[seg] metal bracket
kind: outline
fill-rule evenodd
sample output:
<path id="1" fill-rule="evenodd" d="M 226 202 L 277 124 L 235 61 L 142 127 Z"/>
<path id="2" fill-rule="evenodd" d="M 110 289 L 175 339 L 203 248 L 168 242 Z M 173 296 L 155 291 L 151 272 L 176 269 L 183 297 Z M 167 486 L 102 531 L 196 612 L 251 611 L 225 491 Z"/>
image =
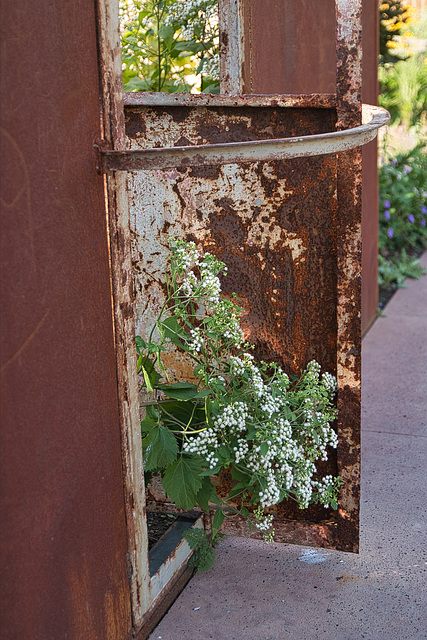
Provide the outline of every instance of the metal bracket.
<path id="1" fill-rule="evenodd" d="M 362 125 L 350 129 L 306 136 L 254 141 L 144 149 L 145 150 L 112 150 L 100 148 L 102 172 L 123 171 L 156 170 L 223 164 L 248 163 L 262 161 L 282 160 L 289 158 L 325 155 L 349 150 L 365 145 L 376 137 L 378 129 L 389 122 L 390 114 L 384 109 L 376 106 L 362 105 Z"/>

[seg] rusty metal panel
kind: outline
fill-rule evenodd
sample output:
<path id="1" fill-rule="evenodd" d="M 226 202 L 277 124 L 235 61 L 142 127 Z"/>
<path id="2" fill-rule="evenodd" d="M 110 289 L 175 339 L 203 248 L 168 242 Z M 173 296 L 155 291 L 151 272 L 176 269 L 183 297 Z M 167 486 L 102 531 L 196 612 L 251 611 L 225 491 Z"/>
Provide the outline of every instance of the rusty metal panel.
<path id="1" fill-rule="evenodd" d="M 302 158 L 278 162 L 258 162 L 243 166 L 236 164 L 137 172 L 129 176 L 130 219 L 133 238 L 133 264 L 136 295 L 135 306 L 136 331 L 144 336 L 151 327 L 163 297 L 163 277 L 164 257 L 170 235 L 193 240 L 201 247 L 214 253 L 230 267 L 223 284 L 226 292 L 236 291 L 245 309 L 244 328 L 258 358 L 280 362 L 289 371 L 297 373 L 310 359 L 315 358 L 329 371 L 336 373 L 338 325 L 337 298 L 337 158 L 333 155 L 328 157 Z M 244 107 L 222 97 L 222 106 L 128 106 L 125 110 L 126 130 L 131 149 L 139 148 L 261 139 L 330 131 L 336 126 L 335 108 L 275 107 L 267 98 L 263 107 Z M 342 546 L 337 535 L 339 517 L 319 506 L 302 511 L 285 502 L 276 508 L 277 540 L 349 548 L 348 539 Z M 189 374 L 175 357 L 171 355 L 169 365 L 176 378 Z M 226 531 L 247 534 L 244 523 L 228 525 Z M 334 474 L 337 470 L 337 460 L 331 459 L 326 467 Z"/>
<path id="2" fill-rule="evenodd" d="M 324 132 L 319 134 L 303 135 L 246 141 L 231 141 L 209 144 L 186 144 L 183 137 L 176 146 L 154 147 L 127 150 L 122 148 L 113 149 L 99 146 L 99 166 L 105 173 L 124 171 L 179 169 L 208 167 L 213 165 L 238 164 L 285 160 L 289 158 L 305 158 L 331 154 L 356 148 L 366 144 L 376 137 L 378 128 L 388 121 L 389 115 L 387 110 L 364 104 L 362 110 L 364 122 L 359 126 L 339 131 Z M 315 104 L 314 95 L 308 99 L 298 101 L 293 99 L 288 101 L 299 107 Z M 156 100 L 152 105 L 146 100 L 148 106 L 162 106 L 175 105 L 176 100 Z M 212 98 L 207 106 L 218 106 L 223 102 Z M 271 99 L 269 104 L 277 106 L 278 99 Z M 195 102 L 186 100 L 181 106 Z M 144 100 L 138 102 L 144 105 Z M 267 101 L 263 106 L 267 106 Z"/>
<path id="3" fill-rule="evenodd" d="M 218 18 L 220 30 L 219 39 L 220 73 L 220 92 L 225 95 L 229 94 L 233 95 L 243 93 L 244 53 L 244 33 L 243 0 L 218 0 L 218 10 L 219 14 Z"/>
<path id="4" fill-rule="evenodd" d="M 125 174 L 112 173 L 105 177 L 105 192 L 109 232 L 117 378 L 123 469 L 127 539 L 127 558 L 131 595 L 133 630 L 142 627 L 144 617 L 151 606 L 153 597 L 150 590 L 146 512 L 138 392 L 138 383 L 136 375 L 135 329 L 132 302 L 131 251 L 129 228 L 129 214 Z M 118 8 L 118 4 L 107 0 L 97 0 L 98 16 L 100 89 L 102 114 L 102 143 L 114 149 L 123 147 L 125 139 Z"/>
<path id="5" fill-rule="evenodd" d="M 361 186 L 362 172 L 361 149 L 354 150 L 340 154 L 340 168 L 337 185 L 339 208 L 338 216 L 337 275 L 338 310 L 337 360 L 338 396 L 338 431 L 339 435 L 338 466 L 340 476 L 344 482 L 340 498 L 338 534 L 344 548 L 350 551 L 358 551 L 360 492 L 360 437 L 361 351 Z M 362 112 L 361 97 L 361 6 L 362 0 L 336 0 L 337 30 L 337 129 L 343 129 L 360 125 Z"/>
<path id="6" fill-rule="evenodd" d="M 127 637 L 131 626 L 129 590 L 126 563 L 127 552 L 109 265 L 102 176 L 96 173 L 93 142 L 100 134 L 95 2 L 58 2 L 16 0 L 2 4 L 1 133 L 2 154 L 1 239 L 2 260 L 1 281 L 1 419 L 1 634 L 3 638 L 121 640 Z"/>
<path id="7" fill-rule="evenodd" d="M 334 2 L 329 0 L 243 0 L 244 59 L 243 63 L 244 93 L 272 94 L 298 94 L 335 92 L 336 87 L 335 74 L 335 25 Z"/>

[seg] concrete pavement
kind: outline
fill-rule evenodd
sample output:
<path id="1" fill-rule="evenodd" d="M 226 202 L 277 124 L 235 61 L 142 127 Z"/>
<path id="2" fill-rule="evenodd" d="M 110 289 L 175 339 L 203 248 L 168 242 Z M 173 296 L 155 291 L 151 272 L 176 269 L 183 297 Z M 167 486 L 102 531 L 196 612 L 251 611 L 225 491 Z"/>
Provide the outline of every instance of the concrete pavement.
<path id="1" fill-rule="evenodd" d="M 229 537 L 218 546 L 215 568 L 209 573 L 195 575 L 152 634 L 149 640 L 280 640 L 288 638 L 302 640 L 427 640 L 427 489 L 427 275 L 417 281 L 407 281 L 408 287 L 398 291 L 386 307 L 386 317 L 379 318 L 364 339 L 362 387 L 362 463 L 361 546 L 359 555 L 288 545 L 273 544 Z M 421 261 L 427 268 L 427 252 Z"/>

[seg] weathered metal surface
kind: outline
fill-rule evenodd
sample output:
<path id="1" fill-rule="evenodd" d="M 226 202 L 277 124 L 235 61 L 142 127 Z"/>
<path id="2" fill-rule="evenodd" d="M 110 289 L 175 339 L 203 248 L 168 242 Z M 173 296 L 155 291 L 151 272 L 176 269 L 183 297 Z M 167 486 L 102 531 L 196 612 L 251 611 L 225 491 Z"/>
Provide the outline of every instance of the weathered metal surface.
<path id="1" fill-rule="evenodd" d="M 131 250 L 129 227 L 129 215 L 126 185 L 126 177 L 122 174 L 109 174 L 106 179 L 105 185 L 109 227 L 112 291 L 114 318 L 118 398 L 119 402 L 123 471 L 128 547 L 127 560 L 131 592 L 133 628 L 140 628 L 144 614 L 150 608 L 152 601 L 149 578 L 148 541 L 145 505 L 145 491 L 142 458 L 138 389 L 136 373 L 135 328 L 132 301 Z M 101 96 L 103 131 L 103 143 L 114 149 L 123 148 L 125 135 L 124 128 L 123 99 L 118 11 L 118 5 L 108 0 L 98 0 L 99 61 L 101 85 Z"/>
<path id="2" fill-rule="evenodd" d="M 183 145 L 179 143 L 173 147 L 152 148 L 141 150 L 112 150 L 106 149 L 102 151 L 102 164 L 104 171 L 125 171 L 177 169 L 217 165 L 250 163 L 283 160 L 288 158 L 311 157 L 344 151 L 364 145 L 376 137 L 378 128 L 386 124 L 389 118 L 388 112 L 378 107 L 364 105 L 365 124 L 340 132 L 335 131 L 309 135 L 301 135 L 283 138 L 264 139 L 248 142 L 235 142 L 231 135 L 229 141 L 221 143 Z M 164 134 L 155 144 L 164 143 Z M 206 111 L 206 119 L 212 116 L 212 112 Z M 179 142 L 184 141 L 185 137 L 181 136 Z M 168 126 L 174 127 L 171 121 Z M 266 134 L 270 133 L 267 127 Z M 191 136 L 188 141 L 192 141 Z"/>
<path id="3" fill-rule="evenodd" d="M 156 606 L 170 586 L 170 583 L 174 576 L 185 563 L 187 563 L 192 553 L 186 540 L 182 539 L 164 563 L 160 567 L 156 573 L 151 578 L 151 586 L 153 598 L 152 607 Z M 193 528 L 203 528 L 203 516 L 200 516 L 193 526 Z M 151 613 L 149 610 L 145 615 L 145 620 L 150 617 Z"/>
<path id="4" fill-rule="evenodd" d="M 244 0 L 243 14 L 244 28 L 244 93 L 264 93 L 297 94 L 323 92 L 335 92 L 335 28 L 334 1 L 328 0 Z"/>
<path id="5" fill-rule="evenodd" d="M 95 4 L 82 0 L 62 2 L 16 0 L 2 4 L 1 109 L 1 341 L 1 630 L 1 638 L 41 640 L 53 639 L 124 640 L 131 628 L 129 585 L 126 572 L 126 539 L 108 249 L 104 203 L 103 178 L 96 173 L 92 144 L 100 131 Z"/>
<path id="6" fill-rule="evenodd" d="M 243 93 L 244 37 L 243 0 L 218 0 L 219 41 L 220 73 L 220 93 L 226 95 Z"/>
<path id="7" fill-rule="evenodd" d="M 338 453 L 338 469 L 344 484 L 341 490 L 337 533 L 343 548 L 349 551 L 358 551 L 360 487 L 360 400 L 361 378 L 361 181 L 362 174 L 361 153 L 358 149 L 341 154 L 338 174 L 338 233 L 337 256 L 338 330 L 337 339 L 338 421 L 339 444 Z M 361 118 L 361 0 L 336 0 L 337 20 L 337 125 L 338 129 L 359 126 Z"/>
<path id="8" fill-rule="evenodd" d="M 146 337 L 164 300 L 164 272 L 169 235 L 193 239 L 201 247 L 214 253 L 228 264 L 229 272 L 223 283 L 225 292 L 237 292 L 246 311 L 243 320 L 244 329 L 259 358 L 282 362 L 288 371 L 297 372 L 312 358 L 317 358 L 325 369 L 336 372 L 336 156 L 279 162 L 254 163 L 246 166 L 233 165 L 193 168 L 182 170 L 139 172 L 129 176 L 129 193 L 133 239 L 133 261 L 136 299 L 135 308 L 137 333 Z M 126 125 L 130 144 L 134 147 L 172 145 L 185 138 L 197 144 L 223 140 L 230 136 L 241 139 L 290 134 L 302 135 L 308 131 L 331 131 L 335 122 L 335 109 L 253 108 L 180 108 L 154 107 L 126 108 Z M 326 510 L 315 508 L 301 513 L 286 502 L 276 510 L 278 514 L 307 519 L 323 519 Z M 170 354 L 167 367 L 175 380 L 191 374 L 192 365 Z M 336 471 L 333 458 L 328 469 Z"/>
<path id="9" fill-rule="evenodd" d="M 336 92 L 335 3 L 328 0 L 289 0 L 279 2 L 273 0 L 245 0 L 243 20 L 246 45 L 243 63 L 245 74 L 244 92 L 256 94 L 304 94 L 325 91 Z M 362 153 L 363 186 L 362 195 L 362 310 L 361 314 L 362 332 L 366 331 L 376 317 L 378 304 L 378 187 L 376 142 L 363 146 Z M 379 14 L 377 0 L 363 0 L 362 18 L 363 22 L 362 37 L 363 58 L 362 81 L 362 102 L 369 104 L 378 104 L 378 28 Z"/>
<path id="10" fill-rule="evenodd" d="M 327 108 L 336 107 L 336 94 L 318 93 L 303 95 L 272 94 L 268 95 L 233 95 L 191 94 L 174 93 L 174 94 L 151 92 L 132 93 L 126 92 L 124 96 L 124 104 L 129 107 L 136 106 L 155 106 L 196 107 L 292 107 L 319 108 Z"/>

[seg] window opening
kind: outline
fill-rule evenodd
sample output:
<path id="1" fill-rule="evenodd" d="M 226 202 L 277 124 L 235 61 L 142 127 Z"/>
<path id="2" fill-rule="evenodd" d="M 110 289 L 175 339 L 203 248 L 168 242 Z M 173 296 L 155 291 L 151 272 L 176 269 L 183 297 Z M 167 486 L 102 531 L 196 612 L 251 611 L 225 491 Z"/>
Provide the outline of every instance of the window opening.
<path id="1" fill-rule="evenodd" d="M 120 0 L 120 26 L 122 49 L 122 62 L 124 91 L 142 91 L 176 93 L 219 93 L 219 45 L 218 0 Z"/>

